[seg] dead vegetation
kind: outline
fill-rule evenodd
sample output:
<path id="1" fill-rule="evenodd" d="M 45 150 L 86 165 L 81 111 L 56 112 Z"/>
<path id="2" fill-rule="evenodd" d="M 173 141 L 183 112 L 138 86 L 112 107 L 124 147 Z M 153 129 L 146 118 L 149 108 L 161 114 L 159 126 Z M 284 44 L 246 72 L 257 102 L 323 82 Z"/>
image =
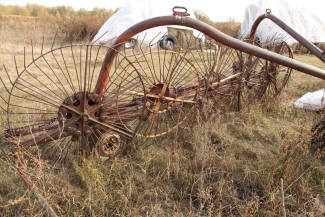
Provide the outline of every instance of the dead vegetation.
<path id="1" fill-rule="evenodd" d="M 62 28 L 62 33 L 66 35 L 67 39 L 66 37 L 67 42 L 72 42 L 90 40 L 94 38 L 94 37 L 102 26 L 106 21 L 107 19 L 106 17 L 88 16 L 86 17 L 78 17 L 64 20 Z"/>
<path id="2" fill-rule="evenodd" d="M 284 215 L 282 204 L 283 199 L 287 216 L 325 216 L 325 189 L 324 150 L 318 150 L 314 153 L 310 153 L 310 128 L 319 119 L 320 114 L 296 109 L 292 107 L 293 100 L 309 91 L 314 91 L 324 87 L 324 81 L 298 72 L 292 72 L 292 78 L 280 98 L 264 107 L 254 104 L 247 110 L 240 113 L 231 113 L 223 114 L 216 112 L 211 104 L 207 101 L 201 112 L 196 111 L 190 119 L 190 123 L 182 128 L 183 132 L 169 135 L 169 140 L 164 142 L 152 140 L 138 142 L 124 155 L 118 157 L 107 165 L 99 167 L 91 158 L 77 162 L 70 158 L 74 171 L 58 171 L 46 169 L 45 165 L 34 162 L 28 162 L 28 173 L 58 215 L 71 216 L 279 216 Z M 1 150 L 0 159 L 0 213 L 4 216 L 44 216 L 46 213 L 35 197 L 27 188 L 15 170 L 10 159 Z M 1 60 L 5 63 L 12 60 L 12 55 L 16 53 L 18 59 L 22 54 L 14 50 L 28 45 L 27 37 L 35 33 L 36 40 L 43 39 L 39 35 L 50 36 L 56 32 L 57 23 L 53 22 L 48 31 L 38 26 L 37 20 L 33 23 L 35 29 L 17 30 L 15 26 L 9 31 L 1 32 L 1 51 Z M 300 55 L 295 58 L 325 69 L 325 65 L 311 55 Z M 1 137 L 1 147 L 6 146 L 6 140 Z M 14 26 L 20 22 L 4 20 Z M 284 180 L 282 197 L 280 178 Z M 1 115 L 1 125 L 4 125 L 5 117 Z M 7 26 L 2 24 L 1 28 L 7 30 Z M 60 36 L 62 40 L 66 36 Z"/>
<path id="3" fill-rule="evenodd" d="M 233 22 L 217 22 L 211 25 L 213 26 L 213 27 L 226 34 L 233 37 L 237 38 L 238 36 L 238 32 L 241 26 L 241 23 Z"/>
<path id="4" fill-rule="evenodd" d="M 293 44 L 292 49 L 294 53 L 299 54 L 310 54 L 309 50 L 305 48 L 305 47 L 298 43 L 294 43 L 296 44 Z M 317 47 L 324 51 L 325 49 L 325 43 L 314 43 Z"/>
<path id="5" fill-rule="evenodd" d="M 196 10 L 195 9 L 194 14 L 197 19 L 210 25 L 222 32 L 228 35 L 233 37 L 238 38 L 238 32 L 242 24 L 234 19 L 235 18 L 229 17 L 226 22 L 216 22 L 212 21 L 206 13 L 200 10 Z"/>

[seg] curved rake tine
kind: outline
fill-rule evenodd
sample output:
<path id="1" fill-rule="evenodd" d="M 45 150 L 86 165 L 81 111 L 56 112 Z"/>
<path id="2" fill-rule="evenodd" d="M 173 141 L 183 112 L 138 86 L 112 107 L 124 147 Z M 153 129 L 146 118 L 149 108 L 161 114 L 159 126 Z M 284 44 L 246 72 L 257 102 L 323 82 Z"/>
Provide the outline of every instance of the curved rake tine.
<path id="1" fill-rule="evenodd" d="M 93 45 L 99 40 L 106 34 L 109 32 L 107 31 L 99 37 L 94 41 L 90 44 Z M 112 39 L 111 38 L 111 40 L 112 40 Z"/>

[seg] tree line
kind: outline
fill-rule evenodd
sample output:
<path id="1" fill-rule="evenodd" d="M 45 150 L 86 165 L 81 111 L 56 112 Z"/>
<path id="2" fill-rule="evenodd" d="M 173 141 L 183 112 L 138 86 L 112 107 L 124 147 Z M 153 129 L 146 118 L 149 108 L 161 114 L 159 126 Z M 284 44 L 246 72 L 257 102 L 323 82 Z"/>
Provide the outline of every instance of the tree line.
<path id="1" fill-rule="evenodd" d="M 42 5 L 32 4 L 27 3 L 25 6 L 13 5 L 6 5 L 0 4 L 0 15 L 18 15 L 25 16 L 42 17 L 46 17 L 69 18 L 77 17 L 92 16 L 97 16 L 104 17 L 108 18 L 115 14 L 120 8 L 119 7 L 114 10 L 112 8 L 108 9 L 95 7 L 92 11 L 88 11 L 84 8 L 80 8 L 79 10 L 75 11 L 72 6 L 66 6 L 46 7 Z"/>

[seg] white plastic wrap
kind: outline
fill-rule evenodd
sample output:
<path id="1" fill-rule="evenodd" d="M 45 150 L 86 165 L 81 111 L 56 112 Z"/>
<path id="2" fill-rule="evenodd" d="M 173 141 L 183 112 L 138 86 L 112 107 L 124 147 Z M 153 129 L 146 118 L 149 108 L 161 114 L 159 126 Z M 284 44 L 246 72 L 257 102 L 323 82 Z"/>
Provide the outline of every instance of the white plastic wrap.
<path id="1" fill-rule="evenodd" d="M 177 4 L 177 0 L 172 1 L 170 0 L 164 0 L 160 1 L 154 0 L 133 0 L 122 8 L 108 20 L 105 23 L 101 28 L 93 40 L 96 44 L 101 44 L 105 43 L 110 40 L 116 38 L 127 29 L 135 24 L 147 19 L 160 16 L 172 15 L 172 8 Z M 141 42 L 145 37 L 145 41 L 149 41 L 153 44 L 157 42 L 161 36 L 163 36 L 167 31 L 167 26 L 163 26 L 150 29 L 146 31 L 142 32 L 132 38 L 138 38 Z M 200 32 L 193 30 L 193 34 L 195 37 L 199 37 Z M 187 27 L 175 26 L 169 26 L 171 27 L 183 29 L 192 29 Z M 191 18 L 195 18 L 194 13 L 187 8 Z M 156 39 L 151 42 L 151 40 L 156 37 Z M 200 37 L 202 37 L 201 33 Z"/>
<path id="2" fill-rule="evenodd" d="M 302 109 L 310 110 L 314 110 L 314 111 L 323 109 L 325 105 L 324 95 L 325 93 L 325 89 L 323 89 L 313 92 L 309 92 L 304 95 L 300 98 L 294 103 L 294 107 Z"/>
<path id="3" fill-rule="evenodd" d="M 239 31 L 239 35 L 243 38 L 249 36 L 252 26 L 256 19 L 261 15 L 266 13 L 266 9 L 270 9 L 271 13 L 283 21 L 306 39 L 311 42 L 325 42 L 325 26 L 321 19 L 315 15 L 301 7 L 295 6 L 294 1 L 284 0 L 262 0 L 249 5 L 246 9 L 243 23 Z M 292 44 L 296 42 L 292 37 L 288 37 L 287 38 L 288 34 L 269 19 L 264 19 L 260 24 L 257 30 L 256 35 L 262 43 L 275 35 L 283 37 L 288 44 Z"/>

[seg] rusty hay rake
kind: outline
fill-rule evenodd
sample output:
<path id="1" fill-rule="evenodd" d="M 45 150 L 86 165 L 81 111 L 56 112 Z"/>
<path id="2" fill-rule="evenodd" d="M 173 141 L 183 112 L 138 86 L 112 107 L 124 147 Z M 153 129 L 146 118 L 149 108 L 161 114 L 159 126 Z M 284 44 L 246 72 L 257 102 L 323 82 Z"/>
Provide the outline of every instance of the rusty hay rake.
<path id="1" fill-rule="evenodd" d="M 252 29 L 251 39 L 244 41 L 238 40 L 224 34 L 204 23 L 189 17 L 186 8 L 175 6 L 173 15 L 153 18 L 139 23 L 129 28 L 109 45 L 87 44 L 63 44 L 46 52 L 42 50 L 37 58 L 32 51 L 32 61 L 27 65 L 24 56 L 23 70 L 19 71 L 16 61 L 16 73 L 7 70 L 6 66 L 0 77 L 2 87 L 1 104 L 2 114 L 5 115 L 4 133 L 9 142 L 5 150 L 8 155 L 13 155 L 19 172 L 31 189 L 36 189 L 27 176 L 20 158 L 21 153 L 36 161 L 40 155 L 50 168 L 57 168 L 75 156 L 87 156 L 96 157 L 101 165 L 124 151 L 134 138 L 158 138 L 176 130 L 189 119 L 193 110 L 200 109 L 205 100 L 211 100 L 215 108 L 224 112 L 240 110 L 247 107 L 255 100 L 265 103 L 278 96 L 286 84 L 293 69 L 324 79 L 325 71 L 321 69 L 293 60 L 291 49 L 284 41 L 278 40 L 270 41 L 261 45 L 255 41 L 255 33 L 260 21 L 265 18 L 270 18 L 324 62 L 324 52 L 305 40 L 282 22 L 268 12 L 257 20 Z M 167 33 L 158 34 L 154 39 L 142 38 L 134 49 L 127 49 L 124 45 L 126 41 L 141 32 L 156 27 L 165 25 L 174 25 L 190 27 L 200 32 L 199 37 L 190 36 L 183 38 L 169 50 L 162 49 L 153 42 L 155 38 L 163 38 Z M 45 207 L 50 215 L 55 215 L 51 207 Z"/>
<path id="2" fill-rule="evenodd" d="M 23 70 L 16 73 L 9 72 L 6 67 L 0 78 L 5 94 L 1 95 L 1 109 L 6 118 L 4 135 L 8 138 L 10 146 L 5 151 L 11 155 L 22 152 L 32 157 L 39 153 L 54 167 L 74 156 L 96 156 L 101 163 L 106 162 L 122 152 L 134 138 L 155 138 L 163 136 L 178 129 L 190 116 L 194 109 L 200 109 L 200 105 L 207 99 L 212 101 L 216 109 L 223 111 L 238 111 L 249 106 L 255 99 L 265 103 L 279 95 L 287 82 L 293 69 L 324 79 L 325 71 L 315 67 L 294 60 L 290 47 L 283 40 L 272 40 L 261 45 L 254 40 L 256 30 L 260 21 L 265 18 L 270 18 L 324 61 L 324 52 L 305 40 L 268 12 L 259 18 L 253 27 L 250 40 L 241 41 L 228 36 L 202 22 L 188 17 L 186 8 L 175 6 L 173 15 L 149 19 L 132 26 L 109 45 L 87 44 L 63 44 L 46 52 L 42 51 L 36 58 L 33 51 L 31 63 L 26 64 L 24 56 Z M 126 41 L 141 32 L 162 25 L 176 25 L 190 27 L 201 32 L 197 38 L 190 34 L 185 41 L 184 37 L 169 50 L 162 49 L 153 42 L 155 38 L 163 38 L 167 33 L 157 34 L 154 39 L 138 39 L 138 45 L 128 50 L 124 45 Z"/>

